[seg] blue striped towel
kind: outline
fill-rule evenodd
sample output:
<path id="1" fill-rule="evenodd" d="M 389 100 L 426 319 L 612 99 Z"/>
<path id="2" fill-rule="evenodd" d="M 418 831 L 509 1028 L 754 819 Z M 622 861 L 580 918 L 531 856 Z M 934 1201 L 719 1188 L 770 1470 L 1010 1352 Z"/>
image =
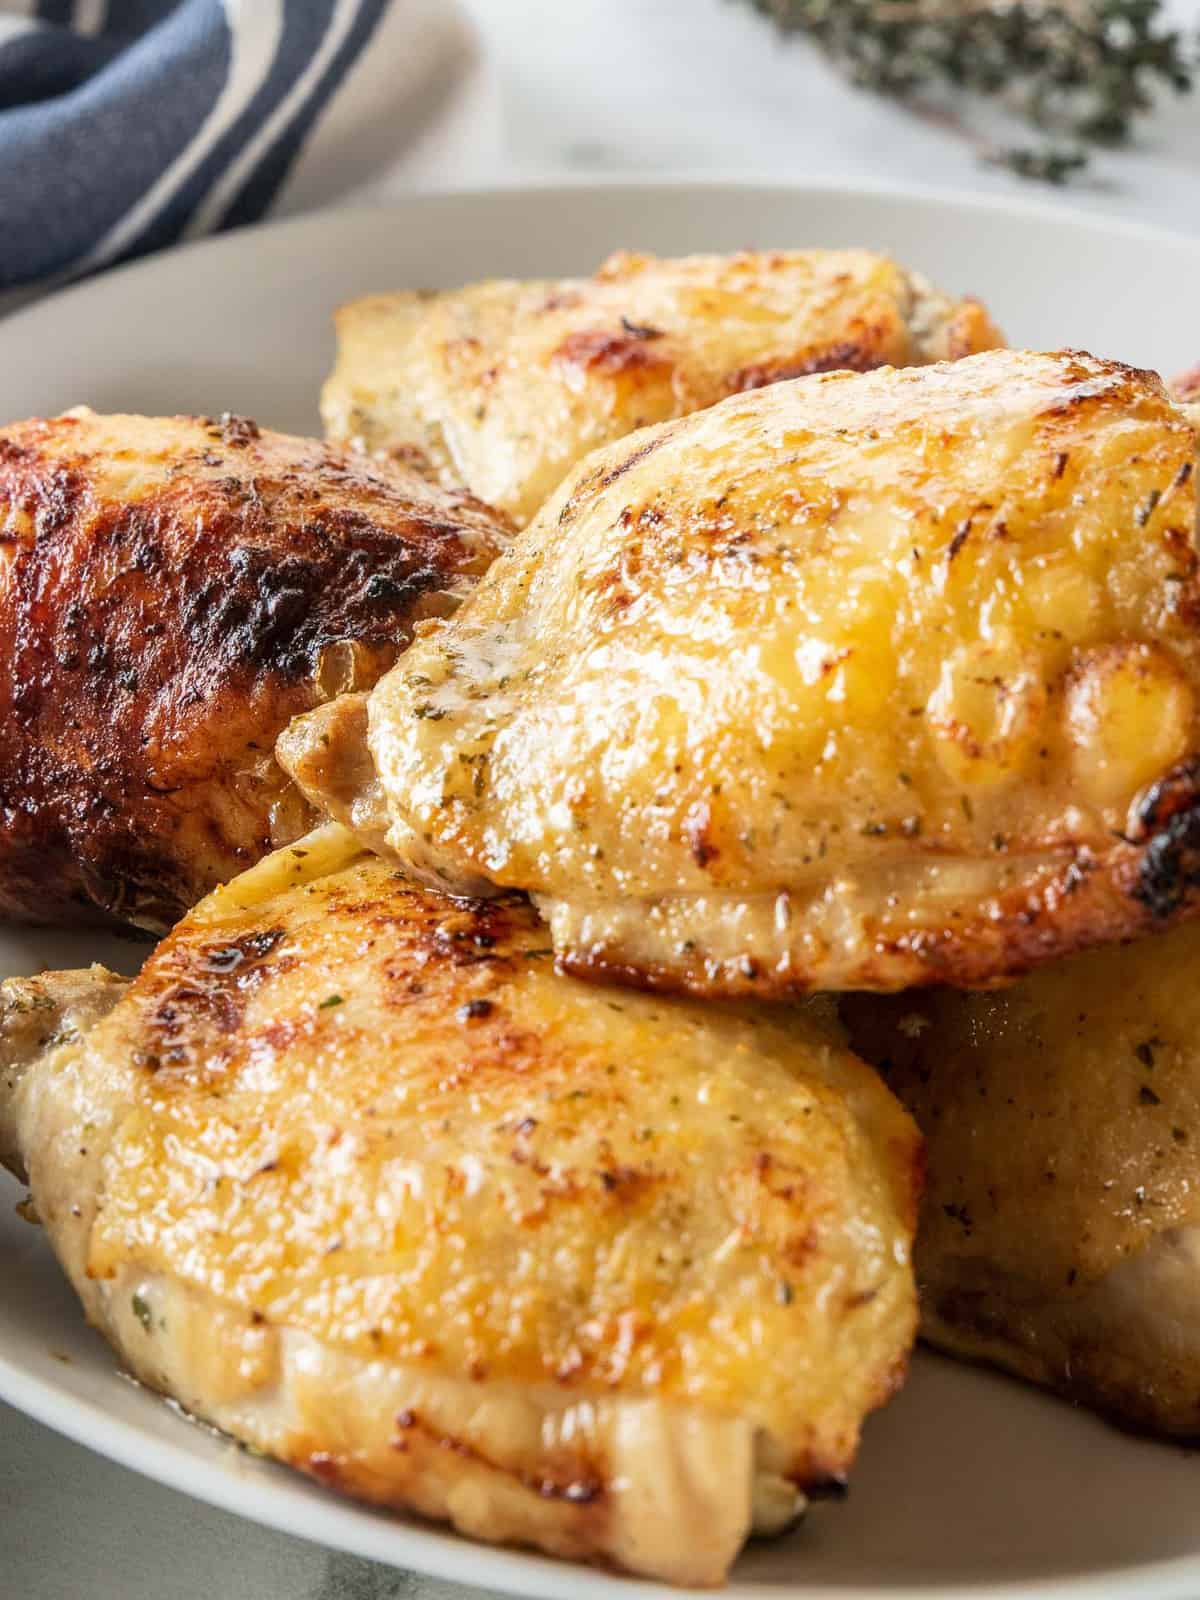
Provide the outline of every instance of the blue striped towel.
<path id="1" fill-rule="evenodd" d="M 363 162 L 354 145 L 379 148 L 378 134 L 363 134 L 362 115 L 404 126 L 397 114 L 405 56 L 426 56 L 433 11 L 407 0 L 15 0 L 0 0 L 0 289 L 87 272 L 198 234 L 261 218 L 320 146 L 336 143 L 322 128 L 337 123 L 340 147 L 322 149 L 323 160 L 344 166 L 346 181 L 361 180 Z M 339 187 L 336 172 L 307 185 L 320 198 L 333 198 Z M 355 112 L 330 115 L 339 98 L 355 100 Z"/>

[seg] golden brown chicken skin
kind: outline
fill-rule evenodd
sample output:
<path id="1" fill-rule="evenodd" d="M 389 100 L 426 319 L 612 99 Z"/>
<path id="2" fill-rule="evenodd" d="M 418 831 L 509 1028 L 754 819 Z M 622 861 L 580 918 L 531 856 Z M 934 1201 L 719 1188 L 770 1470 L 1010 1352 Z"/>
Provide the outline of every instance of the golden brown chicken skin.
<path id="1" fill-rule="evenodd" d="M 916 1249 L 924 1335 L 951 1353 L 995 1363 L 1142 1429 L 1200 1436 L 1200 925 L 1191 924 L 1145 940 L 1080 955 L 995 993 L 969 995 L 941 989 L 902 996 L 846 996 L 843 1007 L 856 1047 L 882 1067 L 887 1081 L 915 1115 L 928 1140 L 929 1187 Z"/>
<path id="2" fill-rule="evenodd" d="M 585 453 L 645 425 L 690 413 L 727 396 L 807 373 L 948 360 L 1003 343 L 980 304 L 948 297 L 896 262 L 866 250 L 806 250 L 664 258 L 620 251 L 589 278 L 549 281 L 489 281 L 440 294 L 404 293 L 370 297 L 345 306 L 337 315 L 338 359 L 324 390 L 322 408 L 329 438 L 416 461 L 448 483 L 462 483 L 524 524 Z"/>
<path id="3" fill-rule="evenodd" d="M 817 376 L 766 388 L 641 434 L 585 461 L 450 622 L 432 624 L 369 697 L 299 721 L 280 752 L 310 795 L 431 882 L 473 893 L 504 886 L 533 892 L 563 963 L 575 973 L 708 994 L 992 983 L 1091 944 L 1161 927 L 1193 909 L 1200 876 L 1200 601 L 1196 549 L 1195 431 L 1154 376 L 1083 354 L 999 351 L 915 370 Z"/>
<path id="4" fill-rule="evenodd" d="M 863 1417 L 901 1381 L 917 1315 L 909 1256 L 916 1211 L 917 1133 L 873 1071 L 846 1050 L 832 1014 L 608 995 L 557 974 L 539 921 L 520 898 L 458 903 L 415 889 L 336 827 L 269 858 L 203 903 L 167 938 L 103 1022 L 37 1060 L 0 1073 L 0 1129 L 27 1169 L 35 1205 L 88 1313 L 135 1375 L 241 1439 L 356 1497 L 450 1521 L 463 1531 L 686 1583 L 717 1583 L 749 1533 L 787 1526 L 811 1492 L 845 1477 Z"/>
<path id="5" fill-rule="evenodd" d="M 0 429 L 0 916 L 40 921 L 116 918 L 155 928 L 166 926 L 204 893 L 311 823 L 311 813 L 274 762 L 271 745 L 290 717 L 340 689 L 368 685 L 394 660 L 419 618 L 447 614 L 484 570 L 505 539 L 501 520 L 464 496 L 441 492 L 402 468 L 367 466 L 316 443 L 266 432 L 245 419 L 105 417 L 84 411 Z"/>

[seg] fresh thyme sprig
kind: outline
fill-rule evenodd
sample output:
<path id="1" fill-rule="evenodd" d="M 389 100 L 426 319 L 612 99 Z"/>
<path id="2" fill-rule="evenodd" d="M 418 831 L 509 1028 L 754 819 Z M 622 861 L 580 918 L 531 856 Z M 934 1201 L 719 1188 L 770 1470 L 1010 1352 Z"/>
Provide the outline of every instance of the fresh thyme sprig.
<path id="1" fill-rule="evenodd" d="M 1055 3 L 1032 3 L 1028 0 L 747 0 L 786 33 L 806 33 L 857 85 L 919 105 L 923 94 L 942 87 L 981 94 L 1000 103 L 1049 137 L 1036 146 L 1009 149 L 981 146 L 985 156 L 1025 176 L 1061 184 L 1087 165 L 1087 146 L 1127 144 L 1137 117 L 1151 108 L 1155 91 L 1166 86 L 1181 93 L 1191 89 L 1198 57 L 1196 41 L 1163 24 L 1161 0 L 1059 0 Z"/>

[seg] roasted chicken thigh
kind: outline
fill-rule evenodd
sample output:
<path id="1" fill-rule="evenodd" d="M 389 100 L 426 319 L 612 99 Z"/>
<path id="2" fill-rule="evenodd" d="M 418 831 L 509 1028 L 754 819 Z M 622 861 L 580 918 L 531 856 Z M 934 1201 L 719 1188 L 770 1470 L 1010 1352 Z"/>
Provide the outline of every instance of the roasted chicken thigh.
<path id="1" fill-rule="evenodd" d="M 0 1142 L 27 1171 L 35 1207 L 89 1315 L 136 1376 L 237 1437 L 355 1496 L 449 1520 L 464 1531 L 687 1583 L 717 1583 L 748 1533 L 786 1526 L 809 1493 L 845 1477 L 862 1419 L 900 1383 L 917 1317 L 909 1257 L 916 1210 L 917 1133 L 877 1075 L 845 1049 L 832 1014 L 606 995 L 556 973 L 543 928 L 519 897 L 459 903 L 414 888 L 334 825 L 269 858 L 202 903 L 163 943 L 102 1022 L 32 1058 L 28 1032 L 17 1029 L 0 1075 Z"/>
<path id="2" fill-rule="evenodd" d="M 212 887 L 312 823 L 311 812 L 272 759 L 273 740 L 291 717 L 340 690 L 369 685 L 395 659 L 419 618 L 448 613 L 485 569 L 505 539 L 503 520 L 464 496 L 437 490 L 409 470 L 365 463 L 314 443 L 263 431 L 245 419 L 106 417 L 82 411 L 0 429 L 0 916 L 41 921 L 117 918 L 161 929 Z"/>
<path id="3" fill-rule="evenodd" d="M 279 754 L 312 798 L 427 881 L 462 893 L 529 890 L 548 919 L 556 952 L 573 973 L 708 994 L 992 983 L 1088 945 L 1164 927 L 1193 908 L 1200 879 L 1200 596 L 1196 548 L 1195 430 L 1153 375 L 1079 353 L 996 352 L 906 371 L 830 374 L 777 384 L 637 435 L 583 462 L 451 621 L 429 625 L 365 702 L 351 698 L 292 725 Z"/>
<path id="4" fill-rule="evenodd" d="M 805 373 L 950 359 L 999 344 L 1001 337 L 977 301 L 951 299 L 888 258 L 862 250 L 812 250 L 664 259 L 624 251 L 611 257 L 592 278 L 534 282 L 491 281 L 440 294 L 410 292 L 371 297 L 348 305 L 337 316 L 338 359 L 322 398 L 328 437 L 416 461 L 449 484 L 462 483 L 524 524 L 584 454 L 641 426 L 690 413 L 734 393 Z"/>
<path id="5" fill-rule="evenodd" d="M 905 996 L 846 996 L 844 1008 L 856 1047 L 883 1068 L 887 1080 L 913 1112 L 928 1140 L 929 1189 L 916 1249 L 924 1334 L 952 1353 L 996 1363 L 1135 1425 L 1173 1434 L 1200 1435 L 1200 924 L 1190 924 L 1146 940 L 1080 955 L 989 995 L 933 990 Z"/>

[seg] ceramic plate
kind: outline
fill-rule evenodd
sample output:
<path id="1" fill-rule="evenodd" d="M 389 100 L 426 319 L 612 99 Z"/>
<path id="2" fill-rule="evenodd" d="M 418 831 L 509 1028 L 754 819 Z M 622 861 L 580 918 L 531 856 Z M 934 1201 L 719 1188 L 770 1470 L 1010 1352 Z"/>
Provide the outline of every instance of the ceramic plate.
<path id="1" fill-rule="evenodd" d="M 335 212 L 204 243 L 107 275 L 0 323 L 0 420 L 56 412 L 83 401 L 101 410 L 243 412 L 280 428 L 316 432 L 316 392 L 331 358 L 330 310 L 362 291 L 454 284 L 481 276 L 585 273 L 618 245 L 670 253 L 750 247 L 859 244 L 892 252 L 953 290 L 985 297 L 1013 344 L 1079 347 L 1172 373 L 1200 360 L 1200 243 L 1031 204 L 1018 206 L 876 189 L 719 183 L 574 187 L 414 197 L 386 211 Z M 1089 1595 L 1129 1600 L 1200 1596 L 1200 1458 L 1181 1449 L 1128 1438 L 1090 1416 L 1003 1378 L 921 1354 L 905 1393 L 869 1424 L 848 1503 L 820 1507 L 786 1540 L 754 1546 L 736 1567 L 728 1592 L 735 1600 L 981 1600 L 992 1593 L 1027 1600 Z M 670 1591 L 522 1553 L 490 1550 L 434 1528 L 350 1506 L 278 1467 L 250 1458 L 123 1379 L 106 1347 L 87 1331 L 39 1233 L 14 1216 L 17 1187 L 0 1177 L 0 1397 L 103 1454 L 210 1502 L 301 1536 L 410 1569 L 519 1594 L 605 1600 Z M 145 948 L 84 935 L 0 929 L 0 963 L 7 972 L 100 959 L 133 971 Z"/>

